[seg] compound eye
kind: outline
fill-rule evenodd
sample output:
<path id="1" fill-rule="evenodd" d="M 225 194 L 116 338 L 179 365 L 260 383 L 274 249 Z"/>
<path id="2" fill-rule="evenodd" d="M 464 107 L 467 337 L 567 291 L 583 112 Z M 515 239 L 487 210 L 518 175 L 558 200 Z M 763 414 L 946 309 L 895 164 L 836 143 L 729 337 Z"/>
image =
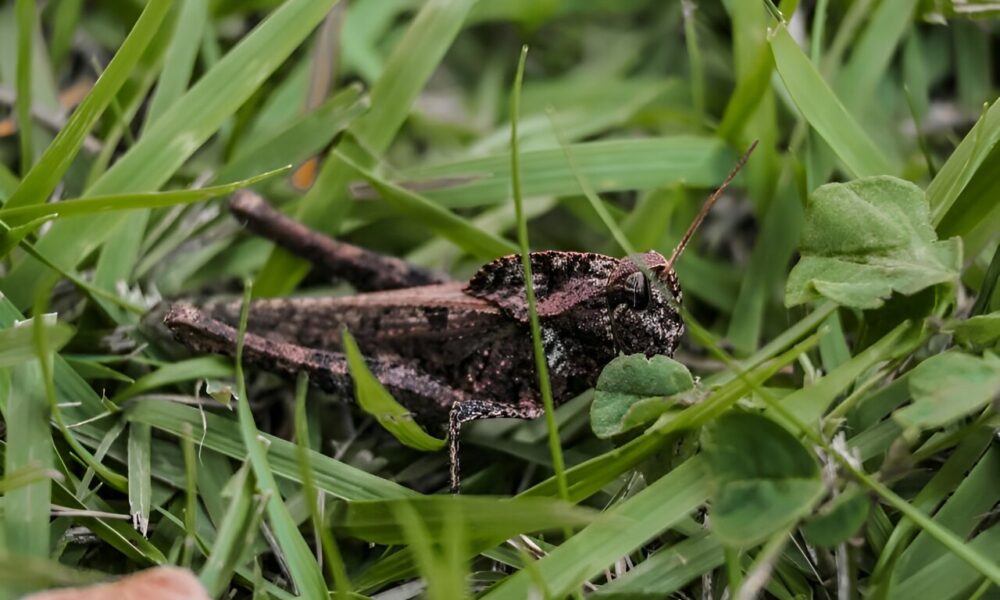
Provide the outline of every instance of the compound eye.
<path id="1" fill-rule="evenodd" d="M 645 276 L 642 272 L 638 271 L 628 275 L 624 283 L 624 287 L 627 300 L 632 307 L 636 309 L 643 309 L 648 306 L 650 299 L 650 294 L 649 283 Z"/>

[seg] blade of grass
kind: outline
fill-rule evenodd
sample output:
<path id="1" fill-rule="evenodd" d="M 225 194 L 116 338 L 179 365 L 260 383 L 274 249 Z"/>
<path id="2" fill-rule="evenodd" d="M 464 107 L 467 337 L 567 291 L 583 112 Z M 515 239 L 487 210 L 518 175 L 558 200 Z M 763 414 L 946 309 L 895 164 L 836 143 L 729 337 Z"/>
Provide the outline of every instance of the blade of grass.
<path id="1" fill-rule="evenodd" d="M 10 391 L 6 404 L 6 449 L 4 463 L 4 473 L 12 473 L 29 468 L 48 470 L 54 466 L 51 432 L 48 419 L 48 406 L 45 398 L 42 369 L 36 360 L 12 367 Z M 44 558 L 49 557 L 49 513 L 51 502 L 52 479 L 44 478 L 33 483 L 6 492 L 3 501 L 4 533 L 2 540 L 8 552 L 27 557 Z M 30 332 L 36 327 L 27 322 L 22 328 Z M 50 356 L 42 355 L 42 360 L 50 360 Z M 36 348 L 36 358 L 41 354 Z"/>
<path id="2" fill-rule="evenodd" d="M 521 184 L 520 163 L 517 126 L 520 109 L 520 96 L 528 48 L 525 44 L 521 50 L 511 97 L 511 181 L 517 224 L 517 233 L 525 287 L 535 359 L 535 366 L 548 432 L 548 442 L 560 498 L 569 502 L 569 495 L 565 472 L 565 465 L 555 417 L 555 410 L 547 361 L 542 343 L 540 321 L 538 315 L 531 264 L 527 224 L 524 214 Z"/>
<path id="3" fill-rule="evenodd" d="M 151 430 L 149 424 L 135 423 L 129 426 L 128 451 L 128 487 L 129 505 L 133 526 L 143 535 L 147 535 L 151 508 L 152 492 L 151 468 L 150 464 Z"/>
<path id="4" fill-rule="evenodd" d="M 450 240 L 473 255 L 486 259 L 490 259 L 515 252 L 517 247 L 499 235 L 481 230 L 469 221 L 432 202 L 420 195 L 388 182 L 360 165 L 338 149 L 333 151 L 332 155 L 366 179 L 389 202 L 401 213 L 417 220 L 443 237 Z"/>
<path id="5" fill-rule="evenodd" d="M 896 171 L 878 148 L 836 96 L 788 32 L 784 23 L 776 26 L 770 35 L 770 42 L 777 69 L 789 93 L 802 115 L 830 146 L 853 176 L 860 177 L 875 175 L 891 174 Z"/>
<path id="6" fill-rule="evenodd" d="M 124 211 L 145 208 L 156 208 L 195 203 L 230 194 L 238 189 L 245 188 L 275 177 L 289 170 L 291 166 L 285 166 L 274 170 L 239 181 L 210 187 L 163 192 L 131 193 L 87 197 L 37 205 L 0 208 L 0 218 L 18 222 L 45 217 L 80 217 L 108 211 Z"/>
<path id="7" fill-rule="evenodd" d="M 137 61 L 165 17 L 172 0 L 150 0 L 116 54 L 82 103 L 78 106 L 69 120 L 46 150 L 37 164 L 27 173 L 15 192 L 6 204 L 6 209 L 44 203 L 48 198 L 71 164 L 84 140 L 120 88 L 126 81 Z"/>
<path id="8" fill-rule="evenodd" d="M 188 87 L 199 49 L 199 45 L 209 14 L 207 0 L 181 0 L 172 37 L 164 58 L 164 64 L 148 107 L 143 126 L 143 133 L 164 114 L 173 103 L 179 100 Z"/>
<path id="9" fill-rule="evenodd" d="M 240 431 L 259 489 L 268 496 L 267 507 L 268 520 L 283 552 L 291 575 L 299 594 L 312 598 L 326 597 L 327 590 L 321 571 L 289 512 L 274 478 L 262 440 L 255 424 L 247 393 L 242 365 L 244 338 L 247 325 L 252 285 L 247 283 L 240 320 L 239 335 L 236 353 L 237 409 Z"/>
<path id="10" fill-rule="evenodd" d="M 687 135 L 617 139 L 569 144 L 569 149 L 585 179 L 592 182 L 595 193 L 616 191 L 649 189 L 681 182 L 691 187 L 710 187 L 725 177 L 736 158 L 731 150 L 716 137 Z M 451 178 L 469 181 L 461 185 L 428 190 L 424 195 L 446 207 L 461 208 L 507 203 L 511 200 L 509 156 L 505 153 L 403 170 L 401 176 L 411 181 Z M 526 197 L 576 195 L 580 189 L 576 176 L 561 147 L 522 151 L 522 194 Z"/>
<path id="11" fill-rule="evenodd" d="M 153 191 L 163 186 L 177 170 L 274 72 L 323 18 L 335 0 L 288 0 L 231 50 L 155 123 L 143 137 L 86 191 L 87 196 Z M 120 214 L 90 215 L 75 223 L 56 225 L 39 242 L 39 250 L 60 266 L 73 267 L 101 245 L 124 217 Z M 23 260 L 6 278 L 4 290 L 18 304 L 24 304 L 36 286 L 40 276 L 37 263 Z"/>
<path id="12" fill-rule="evenodd" d="M 182 552 L 181 565 L 188 568 L 191 566 L 196 543 L 197 531 L 198 498 L 197 479 L 197 463 L 194 444 L 190 436 L 183 436 L 181 440 L 182 453 L 184 458 L 185 472 L 185 492 L 184 525 L 185 533 Z"/>
<path id="13" fill-rule="evenodd" d="M 227 589 L 238 564 L 248 548 L 252 548 L 259 532 L 259 526 L 264 514 L 266 503 L 265 498 L 254 495 L 255 481 L 249 464 L 245 464 L 227 485 L 230 495 L 228 506 L 207 559 L 199 575 L 199 579 L 211 597 L 217 597 Z"/>
<path id="14" fill-rule="evenodd" d="M 378 156 L 385 152 L 408 116 L 412 105 L 458 34 L 475 0 L 430 0 L 423 5 L 394 49 L 371 92 L 371 109 L 348 128 L 348 137 L 340 148 L 341 154 L 355 161 L 364 161 L 367 154 Z M 296 215 L 301 222 L 329 234 L 337 234 L 351 206 L 347 186 L 354 174 L 352 168 L 336 156 L 328 156 L 310 192 L 303 198 Z M 280 295 L 293 289 L 308 271 L 308 264 L 277 248 L 259 275 L 257 281 L 260 294 L 266 296 Z M 352 33 L 351 8 L 345 27 L 345 58 L 351 55 L 348 39 Z M 385 7 L 384 12 L 391 14 L 394 7 Z"/>
<path id="15" fill-rule="evenodd" d="M 338 544 L 326 524 L 319 506 L 318 493 L 314 484 L 311 464 L 309 459 L 308 446 L 309 435 L 306 411 L 306 398 L 308 390 L 308 375 L 304 372 L 299 375 L 296 385 L 295 426 L 297 455 L 302 479 L 302 490 L 308 504 L 313 527 L 320 540 L 325 562 L 337 594 L 345 598 L 350 591 L 350 583 Z"/>
<path id="16" fill-rule="evenodd" d="M 204 379 L 226 378 L 232 376 L 233 370 L 230 361 L 216 356 L 204 356 L 166 364 L 157 370 L 140 378 L 117 394 L 110 401 L 115 404 L 120 404 L 127 399 L 161 387 L 167 386 L 182 382 Z"/>
<path id="17" fill-rule="evenodd" d="M 703 460 L 695 456 L 677 467 L 642 491 L 612 509 L 602 518 L 588 526 L 535 563 L 534 567 L 548 586 L 553 597 L 562 597 L 623 556 L 628 554 L 662 531 L 681 520 L 707 500 L 710 491 Z M 534 587 L 528 571 L 521 571 L 509 577 L 484 595 L 483 599 L 525 598 L 531 596 Z"/>
<path id="18" fill-rule="evenodd" d="M 36 9 L 34 0 L 16 0 L 15 6 L 17 25 L 17 56 L 16 79 L 17 96 L 15 108 L 19 132 L 20 156 L 20 164 L 22 176 L 26 176 L 30 171 L 34 162 L 34 145 L 32 140 L 35 128 L 31 119 L 33 43 L 35 31 Z"/>
<path id="19" fill-rule="evenodd" d="M 241 439 L 239 426 L 233 420 L 178 404 L 151 400 L 137 400 L 127 406 L 126 413 L 130 421 L 148 423 L 158 429 L 177 435 L 185 435 L 184 425 L 189 422 L 194 428 L 195 441 L 209 449 L 237 459 L 246 457 L 247 451 Z M 415 493 L 403 486 L 353 467 L 332 458 L 310 450 L 310 459 L 317 487 L 337 497 L 347 500 L 381 499 L 404 497 Z M 274 473 L 285 479 L 302 482 L 294 446 L 286 440 L 261 433 L 261 437 L 268 445 L 268 457 L 270 466 Z"/>

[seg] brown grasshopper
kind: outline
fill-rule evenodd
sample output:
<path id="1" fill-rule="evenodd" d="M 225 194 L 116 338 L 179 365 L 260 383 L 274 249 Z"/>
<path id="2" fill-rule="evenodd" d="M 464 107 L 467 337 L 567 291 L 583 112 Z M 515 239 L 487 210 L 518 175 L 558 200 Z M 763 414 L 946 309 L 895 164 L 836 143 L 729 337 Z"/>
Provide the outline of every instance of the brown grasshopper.
<path id="1" fill-rule="evenodd" d="M 240 191 L 231 198 L 230 209 L 250 230 L 311 261 L 321 271 L 346 280 L 362 293 L 343 297 L 264 299 L 251 302 L 243 356 L 245 361 L 266 370 L 293 375 L 305 371 L 314 385 L 339 394 L 351 394 L 351 378 L 341 346 L 341 330 L 345 327 L 354 335 L 375 377 L 410 411 L 417 422 L 434 430 L 445 429 L 448 436 L 451 486 L 458 491 L 458 433 L 463 423 L 479 419 L 505 417 L 531 419 L 541 415 L 522 266 L 518 255 L 502 257 L 485 265 L 467 282 L 452 282 L 445 276 L 322 235 L 281 214 L 252 191 Z M 591 252 L 533 251 L 530 256 L 545 354 L 548 361 L 554 402 L 558 405 L 593 386 L 603 366 L 620 353 L 673 356 L 685 328 L 677 307 L 683 297 L 673 265 L 712 205 L 746 161 L 755 144 L 743 155 L 719 188 L 708 199 L 669 259 L 654 251 L 619 259 Z M 175 337 L 193 351 L 235 355 L 240 304 L 218 303 L 198 308 L 186 303 L 172 306 L 164 321 Z"/>

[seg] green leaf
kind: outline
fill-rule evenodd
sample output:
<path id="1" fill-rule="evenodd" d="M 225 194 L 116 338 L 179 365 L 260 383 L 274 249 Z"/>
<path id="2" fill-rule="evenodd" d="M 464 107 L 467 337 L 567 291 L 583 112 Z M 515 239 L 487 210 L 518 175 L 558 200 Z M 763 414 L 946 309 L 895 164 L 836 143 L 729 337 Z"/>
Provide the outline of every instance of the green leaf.
<path id="1" fill-rule="evenodd" d="M 641 353 L 617 357 L 605 366 L 598 379 L 590 414 L 592 428 L 597 437 L 604 439 L 635 428 L 655 420 L 658 416 L 676 404 L 676 399 L 670 397 L 693 388 L 694 384 L 691 374 L 685 366 L 665 356 L 659 355 L 649 358 Z"/>
<path id="2" fill-rule="evenodd" d="M 444 447 L 446 440 L 433 437 L 420 428 L 413 419 L 412 414 L 395 400 L 392 396 L 370 372 L 358 347 L 356 342 L 346 328 L 343 332 L 343 346 L 354 383 L 355 397 L 359 406 L 377 419 L 380 424 L 403 444 L 419 450 L 436 451 Z"/>
<path id="3" fill-rule="evenodd" d="M 975 347 L 984 347 L 993 345 L 1000 341 L 1000 311 L 984 315 L 978 315 L 962 321 L 954 325 L 952 329 L 957 340 L 964 345 Z"/>
<path id="4" fill-rule="evenodd" d="M 348 502 L 339 504 L 334 513 L 332 522 L 337 531 L 368 541 L 381 544 L 406 544 L 405 529 L 397 518 L 399 504 L 408 505 L 418 513 L 433 539 L 440 541 L 448 520 L 457 516 L 468 527 L 467 535 L 474 541 L 501 541 L 522 533 L 553 530 L 565 527 L 581 526 L 590 523 L 596 515 L 594 511 L 549 498 L 519 498 L 505 499 L 486 497 L 449 495 L 375 501 Z"/>
<path id="5" fill-rule="evenodd" d="M 909 377 L 909 388 L 914 403 L 895 412 L 892 417 L 903 427 L 923 429 L 943 426 L 982 408 L 994 400 L 1000 387 L 1000 357 L 989 353 L 982 358 L 958 352 L 948 352 L 925 360 L 913 369 Z"/>
<path id="6" fill-rule="evenodd" d="M 910 295 L 933 285 L 956 281 L 961 267 L 961 242 L 956 238 L 939 242 L 928 218 L 928 206 L 923 192 L 913 184 L 891 177 L 876 177 L 821 186 L 809 196 L 800 250 L 802 258 L 789 275 L 786 287 L 785 305 L 793 306 L 825 297 L 845 306 L 868 309 L 880 307 L 893 291 Z"/>
<path id="7" fill-rule="evenodd" d="M 702 445 L 713 477 L 714 491 L 711 503 L 711 524 L 715 533 L 723 543 L 732 546 L 749 547 L 788 527 L 807 514 L 823 494 L 824 488 L 816 462 L 808 450 L 788 431 L 770 419 L 756 414 L 731 411 L 717 420 Z"/>
<path id="8" fill-rule="evenodd" d="M 856 534 L 865 522 L 868 516 L 871 504 L 863 489 L 857 488 L 839 495 L 829 503 L 821 507 L 816 515 L 803 525 L 802 531 L 809 543 L 817 546 L 832 547 L 845 542 Z"/>

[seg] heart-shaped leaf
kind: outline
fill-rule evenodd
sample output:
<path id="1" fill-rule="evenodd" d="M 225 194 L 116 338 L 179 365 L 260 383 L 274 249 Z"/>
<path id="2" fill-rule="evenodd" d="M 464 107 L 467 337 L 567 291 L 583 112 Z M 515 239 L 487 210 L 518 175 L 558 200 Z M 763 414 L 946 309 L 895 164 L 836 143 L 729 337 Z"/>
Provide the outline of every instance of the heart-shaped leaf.
<path id="1" fill-rule="evenodd" d="M 929 219 L 929 209 L 923 190 L 911 183 L 893 177 L 881 176 L 821 186 L 810 195 L 800 248 L 801 259 L 791 272 L 786 285 L 786 306 L 792 306 L 825 297 L 845 306 L 864 309 L 878 308 L 894 292 L 910 295 L 931 286 L 956 280 L 961 266 L 961 244 L 958 237 L 939 242 Z"/>
<path id="2" fill-rule="evenodd" d="M 647 358 L 643 353 L 617 357 L 605 366 L 597 381 L 594 400 L 591 406 L 591 422 L 594 433 L 600 438 L 608 438 L 648 423 L 676 404 L 676 394 L 692 389 L 694 385 L 692 376 L 685 366 L 665 356 L 659 355 Z"/>
<path id="3" fill-rule="evenodd" d="M 912 370 L 908 379 L 913 403 L 895 412 L 892 417 L 903 427 L 924 429 L 942 426 L 981 409 L 1000 395 L 1000 357 L 989 353 L 982 358 L 958 352 L 949 352 L 926 359 Z"/>
<path id="4" fill-rule="evenodd" d="M 824 491 L 816 461 L 808 450 L 788 431 L 770 419 L 757 414 L 742 412 L 731 412 L 719 418 L 707 434 L 703 444 L 713 478 L 713 491 L 711 505 L 711 522 L 714 532 L 723 543 L 736 547 L 749 547 L 790 526 L 809 513 Z"/>

